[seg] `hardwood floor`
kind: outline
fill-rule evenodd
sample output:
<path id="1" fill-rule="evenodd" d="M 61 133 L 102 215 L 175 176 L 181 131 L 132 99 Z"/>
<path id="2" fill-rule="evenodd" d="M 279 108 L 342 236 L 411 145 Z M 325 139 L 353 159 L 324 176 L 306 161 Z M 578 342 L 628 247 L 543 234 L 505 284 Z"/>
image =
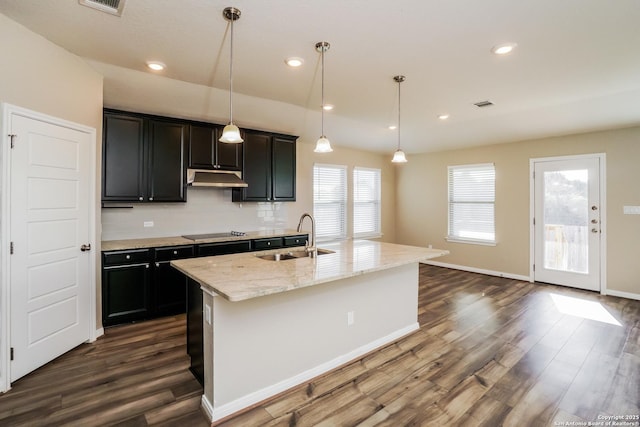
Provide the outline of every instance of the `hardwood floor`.
<path id="1" fill-rule="evenodd" d="M 105 334 L 92 344 L 84 344 L 58 358 L 41 368 L 13 383 L 10 391 L 0 396 L 0 426 L 105 426 L 109 425 L 130 426 L 164 425 L 169 426 L 210 426 L 207 420 L 200 410 L 201 386 L 188 370 L 189 359 L 186 353 L 186 318 L 182 315 L 105 329 Z"/>
<path id="2" fill-rule="evenodd" d="M 221 426 L 550 426 L 572 421 L 597 422 L 599 416 L 640 416 L 640 301 L 608 297 L 561 287 L 530 283 L 423 265 L 420 271 L 419 331 L 345 366 L 288 391 L 237 416 L 217 423 Z M 13 384 L 13 389 L 0 397 L 0 425 L 110 425 L 133 426 L 159 425 L 192 426 L 209 425 L 199 410 L 201 389 L 187 369 L 189 363 L 185 352 L 184 315 L 109 329 L 95 344 L 84 344 Z M 550 295 L 581 300 L 604 307 L 620 325 L 605 323 L 560 312 Z"/>

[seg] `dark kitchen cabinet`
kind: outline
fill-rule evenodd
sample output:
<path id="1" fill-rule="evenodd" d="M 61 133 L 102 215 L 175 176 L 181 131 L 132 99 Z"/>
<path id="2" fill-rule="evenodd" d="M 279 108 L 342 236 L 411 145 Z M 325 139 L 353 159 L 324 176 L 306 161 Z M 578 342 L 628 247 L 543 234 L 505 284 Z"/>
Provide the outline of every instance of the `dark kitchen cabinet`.
<path id="1" fill-rule="evenodd" d="M 154 296 L 154 316 L 162 316 L 183 313 L 186 311 L 187 277 L 170 265 L 170 260 L 189 258 L 194 257 L 194 247 L 192 246 L 186 246 L 159 248 L 155 250 L 155 259 L 153 271 L 153 284 L 152 288 Z"/>
<path id="2" fill-rule="evenodd" d="M 102 200 L 108 202 L 186 202 L 186 159 L 189 125 L 183 122 L 132 113 L 121 112 L 114 110 L 104 110 L 102 189 Z"/>
<path id="3" fill-rule="evenodd" d="M 189 125 L 183 123 L 157 120 L 149 120 L 148 127 L 148 143 L 149 151 L 147 168 L 148 184 L 148 201 L 165 202 L 186 202 L 186 164 L 185 155 L 187 151 Z"/>
<path id="4" fill-rule="evenodd" d="M 274 136 L 272 140 L 272 200 L 279 201 L 295 201 L 296 197 L 296 181 L 295 177 L 296 173 L 296 142 L 294 138 Z"/>
<path id="5" fill-rule="evenodd" d="M 204 358 L 203 335 L 203 297 L 199 283 L 192 279 L 188 279 L 187 290 L 187 352 L 190 357 L 190 370 L 201 385 L 204 385 Z"/>
<path id="6" fill-rule="evenodd" d="M 245 188 L 233 188 L 232 193 L 233 202 L 258 201 L 295 201 L 295 184 L 296 162 L 295 149 L 296 137 L 248 130 L 245 132 L 243 152 L 243 179 L 249 186 Z"/>
<path id="7" fill-rule="evenodd" d="M 243 241 L 231 242 L 219 242 L 199 244 L 197 247 L 197 256 L 201 257 L 206 256 L 211 256 L 247 252 L 251 251 L 251 240 L 241 240 Z"/>
<path id="8" fill-rule="evenodd" d="M 243 144 L 235 144 L 223 143 L 218 140 L 223 127 L 210 125 L 192 125 L 190 127 L 190 133 L 189 168 L 198 169 L 219 170 L 242 171 L 242 152 Z"/>
<path id="9" fill-rule="evenodd" d="M 309 239 L 308 234 L 300 234 L 302 235 L 288 236 L 284 237 L 284 247 L 291 247 L 302 246 L 306 245 Z"/>
<path id="10" fill-rule="evenodd" d="M 254 239 L 252 242 L 252 246 L 253 250 L 257 251 L 262 250 L 282 248 L 283 246 L 283 237 L 274 237 L 272 238 L 268 238 Z"/>
<path id="11" fill-rule="evenodd" d="M 139 201 L 143 196 L 145 183 L 143 178 L 144 162 L 144 120 L 140 117 L 133 116 L 116 113 L 104 113 L 103 132 L 102 197 L 102 201 Z"/>
<path id="12" fill-rule="evenodd" d="M 103 253 L 102 300 L 102 310 L 103 326 L 107 326 L 148 318 L 152 312 L 151 290 L 150 286 L 151 280 L 151 255 L 148 249 L 121 251 Z"/>

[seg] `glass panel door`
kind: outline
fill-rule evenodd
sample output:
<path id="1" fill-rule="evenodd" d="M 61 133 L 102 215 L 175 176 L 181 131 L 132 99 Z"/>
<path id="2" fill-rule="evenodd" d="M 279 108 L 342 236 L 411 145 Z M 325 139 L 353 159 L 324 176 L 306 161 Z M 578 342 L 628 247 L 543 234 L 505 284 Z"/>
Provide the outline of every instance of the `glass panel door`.
<path id="1" fill-rule="evenodd" d="M 576 159 L 545 161 L 535 162 L 534 172 L 535 202 L 535 267 L 534 276 L 536 281 L 558 284 L 592 290 L 600 290 L 600 223 L 599 158 L 581 158 Z"/>

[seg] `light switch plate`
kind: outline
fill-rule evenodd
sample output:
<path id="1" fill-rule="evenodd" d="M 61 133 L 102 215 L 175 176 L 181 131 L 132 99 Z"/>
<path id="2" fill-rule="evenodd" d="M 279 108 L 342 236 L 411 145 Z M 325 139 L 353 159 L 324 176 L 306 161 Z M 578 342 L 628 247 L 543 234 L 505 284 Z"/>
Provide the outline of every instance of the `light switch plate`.
<path id="1" fill-rule="evenodd" d="M 154 222 L 152 221 L 144 221 L 143 226 L 146 227 L 152 227 L 154 226 Z"/>
<path id="2" fill-rule="evenodd" d="M 623 209 L 623 213 L 629 215 L 640 215 L 640 206 L 624 206 Z"/>

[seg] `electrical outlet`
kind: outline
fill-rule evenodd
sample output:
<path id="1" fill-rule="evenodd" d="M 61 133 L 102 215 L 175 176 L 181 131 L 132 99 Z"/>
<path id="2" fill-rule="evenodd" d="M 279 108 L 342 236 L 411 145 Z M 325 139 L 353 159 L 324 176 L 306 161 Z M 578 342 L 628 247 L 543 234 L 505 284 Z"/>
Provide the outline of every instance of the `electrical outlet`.
<path id="1" fill-rule="evenodd" d="M 150 227 L 154 227 L 154 222 L 152 221 L 144 221 L 143 225 L 145 228 Z"/>
<path id="2" fill-rule="evenodd" d="M 211 325 L 212 323 L 212 315 L 211 306 L 207 304 L 205 304 L 205 320 L 207 324 Z"/>
<path id="3" fill-rule="evenodd" d="M 354 311 L 351 311 L 347 312 L 347 324 L 348 326 L 352 326 L 355 322 L 355 313 Z"/>

